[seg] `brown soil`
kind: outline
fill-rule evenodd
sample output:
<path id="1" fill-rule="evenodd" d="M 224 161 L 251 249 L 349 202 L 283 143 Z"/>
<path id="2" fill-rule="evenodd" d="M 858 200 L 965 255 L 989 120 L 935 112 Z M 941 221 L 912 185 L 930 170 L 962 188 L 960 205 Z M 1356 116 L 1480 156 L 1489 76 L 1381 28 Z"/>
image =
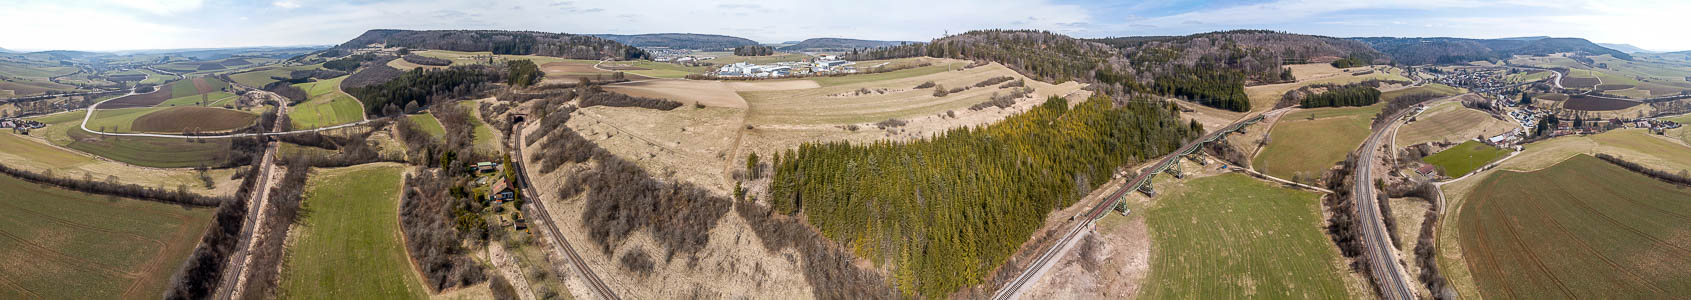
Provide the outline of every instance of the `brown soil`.
<path id="1" fill-rule="evenodd" d="M 172 94 L 165 86 L 161 86 L 155 91 L 151 93 L 130 95 L 105 102 L 98 106 L 99 109 L 111 109 L 126 108 L 151 107 L 170 99 Z"/>
<path id="2" fill-rule="evenodd" d="M 137 118 L 132 125 L 132 130 L 147 132 L 187 132 L 191 130 L 205 132 L 222 131 L 236 129 L 252 125 L 259 116 L 239 111 L 218 108 L 196 107 L 173 107 L 144 115 Z"/>
<path id="3" fill-rule="evenodd" d="M 1569 98 L 1565 103 L 1563 108 L 1575 110 L 1594 111 L 1608 111 L 1625 109 L 1642 104 L 1642 102 L 1636 101 L 1622 100 L 1581 96 L 1577 95 Z"/>
<path id="4" fill-rule="evenodd" d="M 197 77 L 192 79 L 192 82 L 196 89 L 199 94 L 203 94 L 208 93 L 213 91 L 213 89 L 209 83 L 207 83 L 205 77 Z"/>
<path id="5" fill-rule="evenodd" d="M 746 108 L 746 102 L 736 92 L 723 82 L 715 81 L 675 80 L 655 80 L 651 81 L 635 82 L 605 86 L 607 90 L 623 93 L 633 96 L 659 98 L 678 101 L 688 105 L 697 103 L 710 107 L 721 107 Z"/>

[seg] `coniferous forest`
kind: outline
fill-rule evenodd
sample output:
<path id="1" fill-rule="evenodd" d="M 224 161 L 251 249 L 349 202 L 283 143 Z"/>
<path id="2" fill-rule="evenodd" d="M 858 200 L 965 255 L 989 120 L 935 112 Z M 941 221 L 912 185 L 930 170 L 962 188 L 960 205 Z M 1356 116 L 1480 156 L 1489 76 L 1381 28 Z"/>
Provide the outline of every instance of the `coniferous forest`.
<path id="1" fill-rule="evenodd" d="M 1174 104 L 1145 96 L 1118 103 L 1100 94 L 1070 109 L 1066 99 L 1053 97 L 1040 106 L 986 127 L 955 129 L 933 138 L 915 141 L 856 144 L 837 142 L 804 145 L 776 156 L 770 203 L 778 213 L 803 213 L 824 236 L 879 264 L 894 263 L 892 281 L 902 292 L 939 297 L 978 282 L 989 272 L 1003 263 L 1034 233 L 1049 212 L 1068 206 L 1109 180 L 1118 167 L 1157 157 L 1178 148 L 1185 141 L 1200 135 L 1202 129 L 1180 121 Z"/>
<path id="2" fill-rule="evenodd" d="M 1357 85 L 1351 85 L 1349 86 L 1335 87 L 1331 88 L 1324 92 L 1308 96 L 1302 100 L 1301 105 L 1306 108 L 1344 106 L 1367 106 L 1377 103 L 1380 99 L 1381 92 L 1373 87 Z"/>

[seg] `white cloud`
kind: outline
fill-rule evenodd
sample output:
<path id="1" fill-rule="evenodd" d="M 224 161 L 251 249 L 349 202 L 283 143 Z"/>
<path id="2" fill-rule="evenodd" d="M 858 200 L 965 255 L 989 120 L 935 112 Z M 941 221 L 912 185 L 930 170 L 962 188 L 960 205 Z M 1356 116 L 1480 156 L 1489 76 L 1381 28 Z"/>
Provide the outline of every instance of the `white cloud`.
<path id="1" fill-rule="evenodd" d="M 514 0 L 491 5 L 481 0 L 398 0 L 356 3 L 285 0 L 205 4 L 203 0 L 99 0 L 95 3 L 55 0 L 25 0 L 10 10 L 0 9 L 0 25 L 34 30 L 12 32 L 0 41 L 8 47 L 103 49 L 319 44 L 340 43 L 370 29 L 496 29 L 580 33 L 637 33 L 682 32 L 722 34 L 773 42 L 822 37 L 925 41 L 945 34 L 978 29 L 1040 29 L 1084 37 L 1113 35 L 1180 34 L 1229 29 L 1269 29 L 1338 36 L 1433 36 L 1492 37 L 1538 35 L 1582 37 L 1596 41 L 1628 43 L 1654 49 L 1691 49 L 1691 39 L 1674 38 L 1671 31 L 1687 27 L 1687 19 L 1672 14 L 1691 10 L 1691 2 L 1643 0 L 1577 0 L 1549 3 L 1533 0 L 1472 1 L 1464 0 L 1425 0 L 1403 1 L 1363 0 L 1339 1 L 1289 0 L 1206 9 L 1171 15 L 1145 15 L 1141 12 L 1108 13 L 1086 5 L 1053 4 L 1048 0 L 868 0 L 846 1 L 649 0 L 592 1 Z M 1127 7 L 1168 8 L 1163 4 L 1140 4 Z M 24 15 L 23 11 L 52 17 Z"/>
<path id="2" fill-rule="evenodd" d="M 272 5 L 279 8 L 288 9 L 294 9 L 302 6 L 297 1 L 291 0 L 282 0 L 280 1 L 276 1 L 272 2 Z"/>
<path id="3" fill-rule="evenodd" d="M 104 0 L 103 3 L 107 5 L 137 10 L 159 15 L 172 15 L 185 12 L 191 12 L 199 9 L 203 6 L 204 0 Z"/>
<path id="4" fill-rule="evenodd" d="M 39 50 L 62 49 L 93 50 L 142 49 L 172 47 L 185 41 L 177 39 L 190 31 L 181 28 L 142 21 L 130 15 L 94 10 L 75 10 L 51 5 L 21 4 L 12 9 L 0 10 L 0 28 L 31 28 L 31 30 L 15 30 L 8 32 L 4 42 L 6 47 Z M 42 11 L 53 11 L 52 15 L 37 13 Z"/>

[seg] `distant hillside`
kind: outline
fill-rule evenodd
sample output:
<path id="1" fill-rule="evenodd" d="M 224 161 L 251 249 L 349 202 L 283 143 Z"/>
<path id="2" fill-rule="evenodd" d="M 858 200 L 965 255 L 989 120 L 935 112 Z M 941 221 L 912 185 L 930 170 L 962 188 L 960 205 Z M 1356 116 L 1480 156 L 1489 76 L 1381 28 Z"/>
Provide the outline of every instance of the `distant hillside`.
<path id="1" fill-rule="evenodd" d="M 508 55 L 534 55 L 581 59 L 649 59 L 649 54 L 640 49 L 611 40 L 585 35 L 523 31 L 471 30 L 434 30 L 422 31 L 379 29 L 370 30 L 356 38 L 335 47 L 335 49 L 355 49 L 374 44 L 383 44 L 392 47 L 474 52 L 489 52 Z"/>
<path id="2" fill-rule="evenodd" d="M 719 50 L 759 44 L 755 41 L 738 37 L 722 35 L 679 33 L 659 33 L 655 34 L 620 35 L 616 34 L 594 34 L 593 36 L 611 40 L 635 47 L 665 47 L 677 49 L 708 50 Z"/>
<path id="3" fill-rule="evenodd" d="M 1602 43 L 1598 43 L 1598 45 L 1611 49 L 1627 53 L 1653 53 L 1653 51 L 1646 50 L 1629 44 L 1620 44 Z"/>
<path id="4" fill-rule="evenodd" d="M 17 52 L 3 48 L 0 48 L 0 53 L 8 53 L 6 54 L 13 53 L 17 53 Z"/>
<path id="5" fill-rule="evenodd" d="M 1495 39 L 1428 38 L 1409 38 L 1372 37 L 1368 38 L 1355 38 L 1388 55 L 1397 62 L 1411 65 L 1461 63 L 1470 61 L 1503 59 L 1516 55 L 1541 55 L 1565 52 L 1572 52 L 1587 55 L 1597 55 L 1608 54 L 1620 59 L 1631 60 L 1631 55 L 1623 52 L 1601 46 L 1581 38 Z"/>
<path id="6" fill-rule="evenodd" d="M 919 43 L 908 41 L 887 41 L 865 40 L 838 38 L 811 38 L 792 45 L 779 48 L 781 50 L 789 51 L 810 50 L 831 50 L 844 51 L 854 49 L 888 47 L 908 44 Z"/>

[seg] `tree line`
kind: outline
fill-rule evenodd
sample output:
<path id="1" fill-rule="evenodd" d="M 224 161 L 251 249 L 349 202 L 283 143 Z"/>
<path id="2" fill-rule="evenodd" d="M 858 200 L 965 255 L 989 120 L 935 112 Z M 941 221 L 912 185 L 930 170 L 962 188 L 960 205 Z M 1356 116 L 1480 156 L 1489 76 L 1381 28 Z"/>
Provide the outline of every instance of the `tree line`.
<path id="1" fill-rule="evenodd" d="M 1366 106 L 1376 104 L 1380 99 L 1381 91 L 1372 87 L 1356 85 L 1331 87 L 1320 93 L 1309 95 L 1301 101 L 1301 106 L 1305 108 L 1328 107 L 1355 106 Z"/>
<path id="2" fill-rule="evenodd" d="M 1070 109 L 1064 98 L 1052 97 L 1038 107 L 986 127 L 955 129 L 931 138 L 906 142 L 884 141 L 861 144 L 839 142 L 811 143 L 776 154 L 769 200 L 776 213 L 789 215 L 801 212 L 826 237 L 844 245 L 853 245 L 854 252 L 879 264 L 894 264 L 893 282 L 908 295 L 944 296 L 962 287 L 978 284 L 989 271 L 1004 263 L 1039 226 L 1049 212 L 1070 205 L 1111 178 L 1119 167 L 1151 159 L 1177 149 L 1183 142 L 1201 134 L 1201 128 L 1180 121 L 1175 105 L 1143 95 L 1124 102 L 1099 94 Z"/>
<path id="3" fill-rule="evenodd" d="M 400 47 L 414 49 L 430 49 L 471 52 L 491 52 L 498 55 L 533 55 L 580 59 L 617 59 L 621 60 L 650 59 L 650 54 L 643 50 L 614 41 L 593 36 L 557 33 L 522 31 L 474 30 L 433 30 L 423 31 L 401 30 L 371 30 L 339 46 L 335 49 L 347 49 L 361 47 L 372 44 L 383 44 L 389 47 Z"/>
<path id="4" fill-rule="evenodd" d="M 774 54 L 774 48 L 768 46 L 756 45 L 737 46 L 733 50 L 734 55 L 739 56 L 766 56 Z"/>

